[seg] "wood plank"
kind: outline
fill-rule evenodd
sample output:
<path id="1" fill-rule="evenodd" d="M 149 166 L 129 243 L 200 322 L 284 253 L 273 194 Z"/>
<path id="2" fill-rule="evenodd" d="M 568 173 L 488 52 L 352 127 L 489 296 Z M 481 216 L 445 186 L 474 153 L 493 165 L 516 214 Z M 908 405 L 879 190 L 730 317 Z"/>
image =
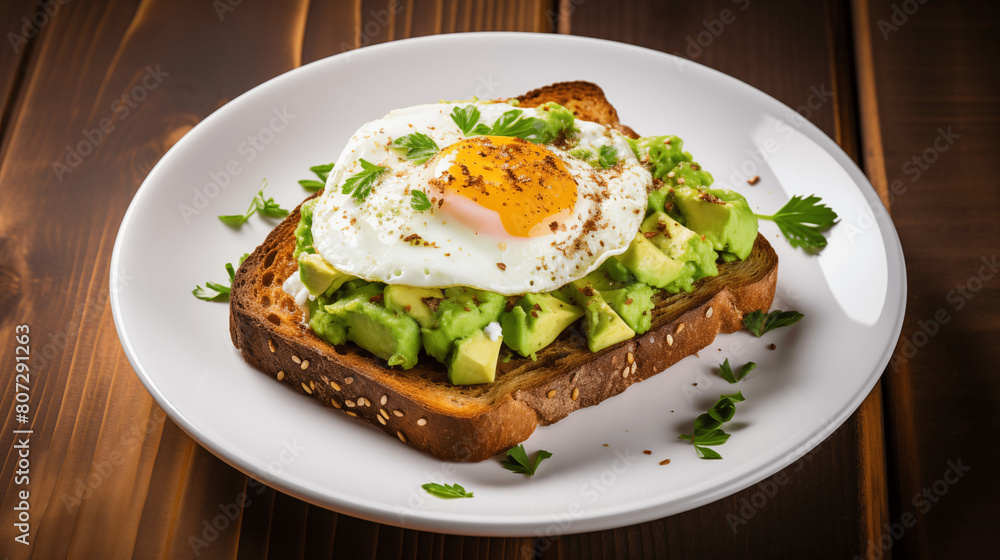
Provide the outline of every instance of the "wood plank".
<path id="1" fill-rule="evenodd" d="M 647 524 L 593 534 L 563 537 L 549 558 L 647 557 L 720 557 L 763 550 L 781 550 L 784 557 L 809 556 L 819 549 L 828 555 L 849 557 L 862 551 L 869 538 L 877 538 L 881 523 L 888 518 L 882 435 L 881 396 L 877 387 L 849 421 L 811 453 L 772 477 L 737 494 L 698 509 Z M 760 4 L 737 0 L 691 3 L 632 0 L 613 6 L 564 0 L 558 25 L 560 31 L 634 43 L 687 58 L 722 71 L 755 86 L 800 112 L 844 147 L 855 159 L 859 157 L 854 103 L 849 12 L 844 2 L 811 3 L 795 2 Z M 821 517 L 814 510 L 815 503 L 825 504 Z"/>
<path id="2" fill-rule="evenodd" d="M 0 4 L 0 31 L 3 31 L 6 44 L 0 51 L 0 139 L 5 136 L 6 126 L 15 110 L 17 93 L 27 72 L 28 61 L 35 46 L 44 40 L 46 29 L 51 21 L 52 17 L 30 0 L 11 0 Z M 0 141 L 0 160 L 2 160 L 4 142 Z M 4 309 L 0 300 L 0 312 Z M 52 10 L 56 15 L 59 10 Z"/>
<path id="3" fill-rule="evenodd" d="M 887 186 L 894 219 L 906 257 L 909 298 L 902 336 L 885 380 L 892 481 L 891 532 L 883 529 L 882 542 L 874 541 L 873 553 L 880 552 L 879 544 L 891 545 L 893 555 L 918 558 L 968 557 L 993 548 L 1000 542 L 994 523 L 1000 496 L 992 475 L 1000 450 L 981 439 L 1000 427 L 996 406 L 1000 393 L 992 350 L 1000 333 L 1000 289 L 994 263 L 1000 231 L 1000 194 L 992 183 L 1000 170 L 1000 79 L 995 62 L 1000 54 L 1000 10 L 994 1 L 934 4 L 854 2 L 856 42 L 868 63 L 858 65 L 865 154 L 871 160 L 870 177 Z M 941 187 L 965 196 L 941 196 Z M 914 529 L 903 526 L 904 520 L 916 524 Z"/>

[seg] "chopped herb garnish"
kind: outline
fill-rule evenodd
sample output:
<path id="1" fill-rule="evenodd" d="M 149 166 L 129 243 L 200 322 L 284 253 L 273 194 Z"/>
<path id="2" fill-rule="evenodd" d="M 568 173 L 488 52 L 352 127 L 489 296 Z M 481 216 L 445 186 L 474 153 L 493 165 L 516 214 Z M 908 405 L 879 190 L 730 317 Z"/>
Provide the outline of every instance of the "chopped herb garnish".
<path id="1" fill-rule="evenodd" d="M 421 190 L 415 190 L 411 192 L 411 207 L 417 211 L 424 211 L 431 208 L 431 203 L 426 194 Z"/>
<path id="2" fill-rule="evenodd" d="M 501 461 L 501 465 L 505 468 L 513 472 L 530 476 L 534 475 L 540 463 L 545 459 L 552 457 L 552 453 L 544 450 L 539 450 L 536 454 L 533 462 L 529 459 L 522 443 L 506 452 L 507 459 Z"/>
<path id="3" fill-rule="evenodd" d="M 447 499 L 458 498 L 473 498 L 473 492 L 467 492 L 460 484 L 444 485 L 433 483 L 427 483 L 422 485 L 422 488 L 429 493 L 438 497 Z"/>
<path id="4" fill-rule="evenodd" d="M 601 167 L 606 168 L 613 167 L 618 164 L 618 157 L 617 150 L 614 146 L 608 145 L 604 145 L 599 148 L 597 164 Z"/>
<path id="5" fill-rule="evenodd" d="M 745 401 L 741 392 L 729 395 L 721 395 L 719 399 L 708 412 L 702 414 L 695 420 L 693 433 L 677 436 L 681 439 L 692 441 L 699 459 L 721 459 L 722 457 L 719 453 L 706 447 L 721 445 L 727 442 L 731 435 L 722 430 L 721 426 L 732 419 L 735 414 L 735 403 Z"/>
<path id="6" fill-rule="evenodd" d="M 755 214 L 758 218 L 770 220 L 776 223 L 782 233 L 793 247 L 801 247 L 808 252 L 817 253 L 828 244 L 822 232 L 833 226 L 837 220 L 838 216 L 832 209 L 821 203 L 821 199 L 813 194 L 805 198 L 795 196 L 775 214 L 770 216 Z"/>
<path id="7" fill-rule="evenodd" d="M 727 358 L 719 367 L 719 373 L 721 377 L 731 384 L 734 384 L 742 380 L 748 374 L 758 366 L 752 361 L 747 363 L 740 369 L 739 375 L 734 375 Z"/>
<path id="8" fill-rule="evenodd" d="M 515 109 L 504 113 L 495 121 L 492 127 L 480 123 L 472 130 L 474 134 L 498 136 L 517 137 L 529 141 L 536 142 L 540 140 L 539 132 L 546 126 L 544 121 L 534 117 L 523 117 L 523 111 Z"/>
<path id="9" fill-rule="evenodd" d="M 314 192 L 324 188 L 326 182 L 329 174 L 332 170 L 335 164 L 331 163 L 330 164 L 320 165 L 310 167 L 310 169 L 320 180 L 310 180 L 312 179 L 299 180 L 298 183 L 308 191 Z"/>
<path id="10" fill-rule="evenodd" d="M 463 133 L 466 137 L 471 133 L 478 123 L 480 118 L 480 113 L 478 109 L 475 105 L 467 105 L 461 108 L 455 107 L 452 112 L 451 118 Z"/>
<path id="11" fill-rule="evenodd" d="M 204 301 L 227 302 L 229 298 L 232 282 L 235 278 L 235 271 L 234 266 L 230 263 L 226 263 L 225 268 L 229 277 L 230 285 L 224 285 L 219 283 L 208 281 L 203 289 L 199 284 L 192 292 L 195 297 Z M 245 252 L 240 258 L 238 262 L 240 265 L 250 255 Z"/>
<path id="12" fill-rule="evenodd" d="M 389 168 L 375 165 L 363 159 L 359 159 L 363 170 L 349 178 L 342 185 L 341 190 L 343 194 L 350 194 L 353 198 L 359 202 L 363 202 L 371 192 L 372 188 L 382 174 L 386 172 Z"/>
<path id="13" fill-rule="evenodd" d="M 263 191 L 266 186 L 266 180 L 262 181 L 261 189 L 254 197 L 250 206 L 244 214 L 238 215 L 221 215 L 217 217 L 227 225 L 234 227 L 239 227 L 245 223 L 255 212 L 259 211 L 263 216 L 276 218 L 287 216 L 289 212 L 276 203 L 273 198 L 263 199 Z"/>
<path id="14" fill-rule="evenodd" d="M 437 154 L 440 149 L 434 140 L 425 134 L 421 133 L 413 133 L 395 139 L 388 147 L 399 150 L 405 150 L 404 157 L 412 161 L 416 164 L 423 164 Z"/>
<path id="15" fill-rule="evenodd" d="M 746 328 L 756 336 L 759 337 L 771 330 L 791 325 L 802 319 L 804 315 L 796 311 L 786 311 L 776 310 L 766 314 L 761 310 L 758 309 L 744 316 L 744 324 Z"/>

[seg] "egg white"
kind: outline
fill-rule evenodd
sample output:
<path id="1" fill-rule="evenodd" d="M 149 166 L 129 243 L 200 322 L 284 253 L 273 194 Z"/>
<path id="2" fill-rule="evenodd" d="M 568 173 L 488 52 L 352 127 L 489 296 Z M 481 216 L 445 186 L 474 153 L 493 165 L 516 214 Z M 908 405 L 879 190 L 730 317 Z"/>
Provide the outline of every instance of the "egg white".
<path id="1" fill-rule="evenodd" d="M 639 164 L 623 135 L 602 125 L 577 119 L 574 132 L 568 136 L 575 146 L 596 150 L 608 144 L 616 148 L 620 164 L 610 169 L 595 168 L 554 145 L 544 146 L 561 159 L 577 184 L 577 198 L 572 217 L 562 221 L 566 228 L 549 235 L 527 238 L 483 234 L 452 219 L 435 207 L 421 212 L 411 208 L 412 190 L 430 192 L 426 186 L 449 164 L 440 155 L 423 165 L 415 165 L 387 146 L 395 139 L 416 132 L 427 134 L 442 149 L 466 138 L 450 117 L 453 108 L 468 105 L 464 102 L 423 105 L 396 110 L 361 127 L 350 139 L 329 175 L 325 190 L 314 208 L 312 232 L 316 251 L 340 271 L 372 281 L 423 287 L 469 286 L 507 295 L 551 291 L 587 274 L 611 256 L 624 252 L 640 227 L 653 177 Z M 341 192 L 343 182 L 361 170 L 360 159 L 388 168 L 362 203 Z M 502 113 L 517 108 L 503 103 L 477 104 L 483 123 L 492 124 Z M 537 116 L 538 110 L 521 109 L 526 117 Z"/>

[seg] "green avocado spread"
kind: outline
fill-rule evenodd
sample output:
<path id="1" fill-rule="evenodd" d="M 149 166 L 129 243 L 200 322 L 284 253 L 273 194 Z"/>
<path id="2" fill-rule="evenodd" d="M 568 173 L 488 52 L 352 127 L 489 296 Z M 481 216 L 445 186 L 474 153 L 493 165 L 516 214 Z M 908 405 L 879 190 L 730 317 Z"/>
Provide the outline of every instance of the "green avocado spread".
<path id="1" fill-rule="evenodd" d="M 458 286 L 435 288 L 415 287 L 371 282 L 339 272 L 318 254 L 313 246 L 312 225 L 314 199 L 300 207 L 300 222 L 295 232 L 299 283 L 293 289 L 309 291 L 304 303 L 309 327 L 319 337 L 334 346 L 352 342 L 393 367 L 414 368 L 423 353 L 442 364 L 453 384 L 493 383 L 502 347 L 532 360 L 571 326 L 578 323 L 593 353 L 650 330 L 656 293 L 692 292 L 700 279 L 717 275 L 721 264 L 749 256 L 757 235 L 757 220 L 744 197 L 735 191 L 712 188 L 713 178 L 683 148 L 683 141 L 675 136 L 653 136 L 627 140 L 634 154 L 653 177 L 645 216 L 626 252 L 606 260 L 597 270 L 553 292 L 508 297 L 488 291 Z M 546 103 L 540 137 L 552 139 L 573 131 L 574 115 L 561 105 Z M 598 165 L 598 154 L 577 154 L 591 165 Z"/>

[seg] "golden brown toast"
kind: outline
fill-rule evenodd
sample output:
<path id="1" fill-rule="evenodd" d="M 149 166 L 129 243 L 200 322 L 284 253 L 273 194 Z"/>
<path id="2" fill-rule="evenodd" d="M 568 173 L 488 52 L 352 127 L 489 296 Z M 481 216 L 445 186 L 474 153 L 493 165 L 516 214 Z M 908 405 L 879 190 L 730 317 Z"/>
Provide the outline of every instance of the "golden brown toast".
<path id="1" fill-rule="evenodd" d="M 445 366 L 426 356 L 411 370 L 388 367 L 383 360 L 350 343 L 334 347 L 319 338 L 302 322 L 303 314 L 281 286 L 298 268 L 293 256 L 299 211 L 297 207 L 240 266 L 230 292 L 230 327 L 232 340 L 247 362 L 325 404 L 367 422 L 410 445 L 446 460 L 480 461 L 503 452 L 528 438 L 537 426 L 557 422 L 575 410 L 597 404 L 709 345 L 718 333 L 741 330 L 743 313 L 770 307 L 775 293 L 778 257 L 760 234 L 748 259 L 719 265 L 719 275 L 698 281 L 692 293 L 657 293 L 650 331 L 592 354 L 578 322 L 565 330 L 555 342 L 537 353 L 537 361 L 517 356 L 499 364 L 494 384 L 458 386 L 449 383 Z M 584 82 L 568 82 L 535 90 L 518 98 L 527 108 L 552 100 L 568 107 L 580 118 L 615 127 L 634 136 L 635 132 L 617 122 L 617 114 L 598 86 Z"/>

